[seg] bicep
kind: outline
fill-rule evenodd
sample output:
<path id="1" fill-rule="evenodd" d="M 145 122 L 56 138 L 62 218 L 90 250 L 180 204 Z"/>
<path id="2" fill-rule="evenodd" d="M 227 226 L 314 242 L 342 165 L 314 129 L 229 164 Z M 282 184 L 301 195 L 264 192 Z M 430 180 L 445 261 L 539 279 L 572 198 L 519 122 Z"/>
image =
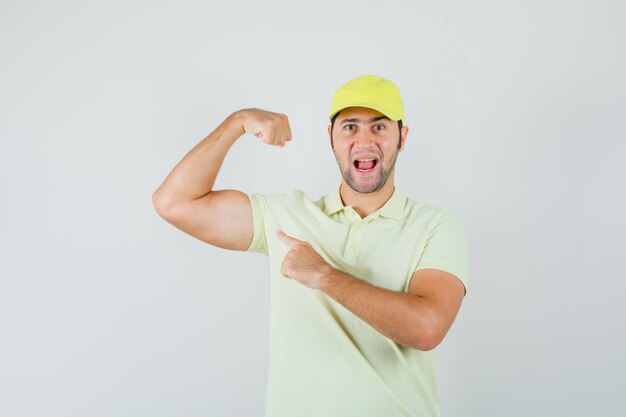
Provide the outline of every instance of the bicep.
<path id="1" fill-rule="evenodd" d="M 461 280 L 451 273 L 442 270 L 434 269 L 419 269 L 413 273 L 407 291 L 410 294 L 420 297 L 425 306 L 427 307 L 431 321 L 431 326 L 436 339 L 441 341 L 453 323 L 460 309 L 461 304 L 465 294 L 465 288 Z"/>
<path id="2" fill-rule="evenodd" d="M 214 246 L 226 249 L 244 251 L 248 249 L 253 239 L 254 229 L 251 203 L 247 194 L 236 190 L 220 190 L 211 192 L 205 196 L 191 201 L 177 204 L 162 215 L 167 221 L 186 233 Z"/>

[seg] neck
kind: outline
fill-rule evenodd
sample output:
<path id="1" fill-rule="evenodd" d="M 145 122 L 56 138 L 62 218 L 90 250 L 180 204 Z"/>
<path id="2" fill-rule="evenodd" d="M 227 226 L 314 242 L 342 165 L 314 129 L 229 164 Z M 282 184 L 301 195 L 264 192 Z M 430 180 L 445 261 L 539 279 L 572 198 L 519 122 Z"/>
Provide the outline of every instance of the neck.
<path id="1" fill-rule="evenodd" d="M 361 218 L 365 218 L 370 214 L 381 208 L 389 199 L 392 195 L 395 188 L 393 179 L 393 175 L 391 175 L 385 185 L 377 191 L 370 193 L 359 193 L 352 189 L 343 179 L 340 188 L 340 194 L 343 204 L 347 206 L 351 206 L 359 215 Z"/>

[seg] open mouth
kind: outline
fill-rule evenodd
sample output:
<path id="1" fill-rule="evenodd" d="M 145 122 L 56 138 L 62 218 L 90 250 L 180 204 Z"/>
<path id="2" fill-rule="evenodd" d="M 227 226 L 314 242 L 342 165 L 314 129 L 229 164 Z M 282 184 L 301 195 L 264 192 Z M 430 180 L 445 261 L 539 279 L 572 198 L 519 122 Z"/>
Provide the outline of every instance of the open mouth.
<path id="1" fill-rule="evenodd" d="M 370 158 L 366 159 L 358 159 L 354 160 L 353 164 L 356 169 L 361 172 L 368 172 L 374 169 L 377 164 L 378 164 L 378 160 L 374 158 Z"/>

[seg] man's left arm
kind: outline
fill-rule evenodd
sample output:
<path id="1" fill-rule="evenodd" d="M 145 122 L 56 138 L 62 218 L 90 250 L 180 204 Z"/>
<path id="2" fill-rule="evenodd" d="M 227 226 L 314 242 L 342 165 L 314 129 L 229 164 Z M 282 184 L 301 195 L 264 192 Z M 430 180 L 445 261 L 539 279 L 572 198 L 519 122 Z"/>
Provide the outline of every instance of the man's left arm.
<path id="1" fill-rule="evenodd" d="M 320 279 L 319 289 L 354 313 L 384 335 L 401 344 L 425 351 L 433 349 L 441 342 L 451 326 L 460 308 L 465 290 L 461 281 L 451 273 L 435 269 L 423 269 L 414 272 L 407 292 L 398 292 L 378 287 L 340 271 L 334 269 Z"/>
<path id="2" fill-rule="evenodd" d="M 436 269 L 422 269 L 414 272 L 407 292 L 398 292 L 378 287 L 331 267 L 323 259 L 308 242 L 298 240 L 278 231 L 277 236 L 291 248 L 286 255 L 281 270 L 283 275 L 311 288 L 320 290 L 347 308 L 382 334 L 398 343 L 423 351 L 431 350 L 441 342 L 452 324 L 458 312 L 465 293 L 465 288 L 461 280 L 451 273 Z"/>

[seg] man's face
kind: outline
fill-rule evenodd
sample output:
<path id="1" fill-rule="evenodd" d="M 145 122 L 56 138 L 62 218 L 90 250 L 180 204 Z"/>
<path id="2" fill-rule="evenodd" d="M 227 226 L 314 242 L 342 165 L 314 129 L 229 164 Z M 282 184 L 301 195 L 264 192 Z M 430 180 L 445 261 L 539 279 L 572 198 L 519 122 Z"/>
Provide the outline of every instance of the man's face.
<path id="1" fill-rule="evenodd" d="M 336 159 L 345 181 L 354 191 L 361 193 L 371 193 L 377 191 L 385 185 L 393 172 L 398 153 L 403 150 L 408 127 L 404 126 L 400 133 L 397 121 L 392 121 L 376 110 L 362 107 L 351 107 L 343 110 L 338 114 L 333 128 L 328 127 Z"/>

